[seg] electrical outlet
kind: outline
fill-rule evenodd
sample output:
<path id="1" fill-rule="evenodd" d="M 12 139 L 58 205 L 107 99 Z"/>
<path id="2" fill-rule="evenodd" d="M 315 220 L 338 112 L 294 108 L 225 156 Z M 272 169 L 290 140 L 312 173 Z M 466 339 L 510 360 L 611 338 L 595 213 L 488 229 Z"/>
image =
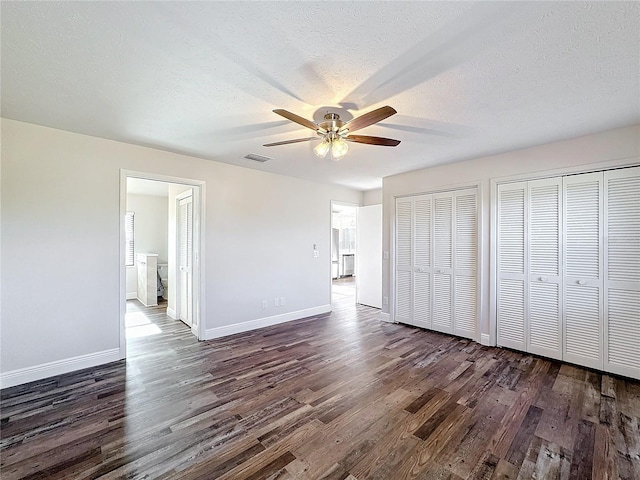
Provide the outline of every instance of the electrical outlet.
<path id="1" fill-rule="evenodd" d="M 268 306 L 268 304 L 266 300 L 263 300 L 262 303 L 262 309 L 266 309 Z"/>
<path id="2" fill-rule="evenodd" d="M 388 305 L 389 301 L 388 297 L 386 296 L 384 296 L 383 299 L 383 305 Z"/>
<path id="3" fill-rule="evenodd" d="M 285 297 L 281 297 L 280 300 L 280 305 L 283 306 L 285 305 Z"/>
<path id="4" fill-rule="evenodd" d="M 318 250 L 314 250 L 313 253 L 314 258 L 318 258 L 319 256 L 319 252 Z"/>
<path id="5" fill-rule="evenodd" d="M 276 307 L 280 306 L 280 299 L 278 298 L 274 298 L 274 307 Z"/>

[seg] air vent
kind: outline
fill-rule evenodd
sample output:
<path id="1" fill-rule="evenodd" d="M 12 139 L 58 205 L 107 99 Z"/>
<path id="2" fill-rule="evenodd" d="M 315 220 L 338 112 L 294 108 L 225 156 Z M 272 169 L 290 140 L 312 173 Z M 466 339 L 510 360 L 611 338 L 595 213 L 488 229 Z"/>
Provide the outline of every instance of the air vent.
<path id="1" fill-rule="evenodd" d="M 269 157 L 250 153 L 252 154 L 247 154 L 244 158 L 255 161 L 263 163 L 267 161 L 272 160 L 273 159 Z"/>

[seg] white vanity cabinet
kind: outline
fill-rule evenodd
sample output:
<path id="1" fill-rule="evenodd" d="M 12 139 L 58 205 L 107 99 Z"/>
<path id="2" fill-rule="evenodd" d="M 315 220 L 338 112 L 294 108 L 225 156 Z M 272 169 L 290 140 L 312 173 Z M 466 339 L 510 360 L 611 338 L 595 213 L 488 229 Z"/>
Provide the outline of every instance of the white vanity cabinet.
<path id="1" fill-rule="evenodd" d="M 136 255 L 137 273 L 137 298 L 144 306 L 153 306 L 157 305 L 157 270 L 158 254 L 148 253 L 139 253 Z"/>

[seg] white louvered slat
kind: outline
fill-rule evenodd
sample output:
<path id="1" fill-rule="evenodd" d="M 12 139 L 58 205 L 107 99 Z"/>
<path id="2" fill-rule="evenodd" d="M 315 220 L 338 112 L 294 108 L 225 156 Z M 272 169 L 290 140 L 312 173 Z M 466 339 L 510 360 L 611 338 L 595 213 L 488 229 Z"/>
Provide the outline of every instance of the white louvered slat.
<path id="1" fill-rule="evenodd" d="M 632 290 L 609 289 L 607 307 L 608 332 L 607 347 L 607 362 L 609 367 L 613 367 L 618 372 L 639 378 L 640 374 L 640 292 Z"/>
<path id="2" fill-rule="evenodd" d="M 412 276 L 410 271 L 398 271 L 396 275 L 396 320 L 400 322 L 408 322 L 412 317 L 411 305 L 412 303 Z"/>
<path id="3" fill-rule="evenodd" d="M 554 358 L 561 359 L 562 355 L 560 340 L 560 285 L 556 283 L 531 282 L 530 288 L 529 345 L 528 350 L 529 352 Z"/>
<path id="4" fill-rule="evenodd" d="M 411 200 L 403 199 L 398 199 L 396 206 L 396 267 L 410 267 L 412 264 L 412 204 Z"/>
<path id="5" fill-rule="evenodd" d="M 447 333 L 453 333 L 452 316 L 452 303 L 451 274 L 442 273 L 434 273 L 434 280 L 433 312 L 432 323 L 432 329 Z"/>
<path id="6" fill-rule="evenodd" d="M 601 181 L 596 178 L 601 178 L 601 174 L 587 174 L 566 178 L 565 183 L 565 243 L 566 247 L 565 260 L 565 275 L 569 277 L 589 278 L 596 279 L 600 277 L 601 246 L 600 242 L 601 220 L 600 208 L 601 198 Z M 588 178 L 583 182 L 575 183 L 584 177 Z"/>
<path id="7" fill-rule="evenodd" d="M 498 286 L 498 306 L 497 313 L 498 335 L 498 345 L 514 348 L 521 350 L 525 350 L 525 320 L 524 316 L 525 284 L 523 280 L 504 279 L 500 279 Z"/>
<path id="8" fill-rule="evenodd" d="M 415 229 L 414 250 L 415 248 L 414 266 L 419 267 L 431 267 L 431 252 L 432 246 L 431 237 L 432 209 L 431 210 L 432 201 L 430 196 L 421 196 L 416 198 L 414 204 L 415 219 L 414 221 Z"/>
<path id="9" fill-rule="evenodd" d="M 425 328 L 432 328 L 431 301 L 431 294 L 432 290 L 431 273 L 427 272 L 416 272 L 414 275 L 414 299 L 413 320 L 412 324 Z"/>
<path id="10" fill-rule="evenodd" d="M 477 291 L 477 282 L 475 276 L 468 276 L 456 275 L 455 280 L 455 289 L 454 296 L 455 300 L 454 309 L 455 309 L 454 322 L 455 327 L 454 332 L 457 335 L 469 338 L 474 338 L 476 326 L 476 317 L 477 307 L 476 303 Z"/>
<path id="11" fill-rule="evenodd" d="M 477 260 L 477 247 L 478 243 L 477 234 L 477 208 L 476 201 L 477 194 L 475 192 L 467 194 L 455 196 L 455 222 L 456 226 L 455 249 L 456 269 L 472 272 L 476 270 Z"/>
<path id="12" fill-rule="evenodd" d="M 524 240 L 525 220 L 524 212 L 525 204 L 525 186 L 520 185 L 506 186 L 501 185 L 499 191 L 499 232 L 498 236 L 499 248 L 498 256 L 499 260 L 499 272 L 506 273 L 524 274 L 525 256 L 525 244 Z"/>
<path id="13" fill-rule="evenodd" d="M 532 274 L 552 275 L 559 276 L 560 262 L 560 222 L 560 181 L 552 179 L 539 182 L 530 182 L 529 188 L 530 196 L 530 270 Z"/>
<path id="14" fill-rule="evenodd" d="M 608 260 L 607 276 L 608 280 L 632 282 L 640 282 L 640 174 L 634 176 L 615 178 L 607 178 L 607 212 L 608 246 L 607 250 Z"/>
<path id="15" fill-rule="evenodd" d="M 601 289 L 595 286 L 571 284 L 565 286 L 565 334 L 564 359 L 579 364 L 596 368 L 602 368 L 601 301 Z"/>
<path id="16" fill-rule="evenodd" d="M 444 197 L 440 196 L 433 199 L 434 213 L 434 243 L 435 247 L 434 258 L 434 267 L 452 268 L 452 217 L 453 199 L 451 195 Z"/>

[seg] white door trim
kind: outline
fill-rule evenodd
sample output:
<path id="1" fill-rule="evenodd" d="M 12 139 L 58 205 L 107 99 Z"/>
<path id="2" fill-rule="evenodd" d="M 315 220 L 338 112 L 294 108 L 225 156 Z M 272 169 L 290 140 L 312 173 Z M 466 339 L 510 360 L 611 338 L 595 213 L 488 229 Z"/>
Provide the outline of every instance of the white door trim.
<path id="1" fill-rule="evenodd" d="M 205 259 L 205 225 L 206 185 L 205 181 L 138 171 L 120 169 L 120 190 L 119 241 L 120 262 L 119 300 L 120 304 L 119 321 L 120 338 L 119 345 L 120 359 L 126 358 L 126 330 L 125 325 L 126 303 L 125 235 L 123 218 L 126 212 L 127 184 L 127 178 L 135 178 L 187 185 L 193 188 L 193 253 L 194 257 L 193 266 L 193 321 L 197 325 L 191 329 L 200 341 L 205 338 L 205 304 L 203 300 L 206 292 L 204 271 Z"/>

